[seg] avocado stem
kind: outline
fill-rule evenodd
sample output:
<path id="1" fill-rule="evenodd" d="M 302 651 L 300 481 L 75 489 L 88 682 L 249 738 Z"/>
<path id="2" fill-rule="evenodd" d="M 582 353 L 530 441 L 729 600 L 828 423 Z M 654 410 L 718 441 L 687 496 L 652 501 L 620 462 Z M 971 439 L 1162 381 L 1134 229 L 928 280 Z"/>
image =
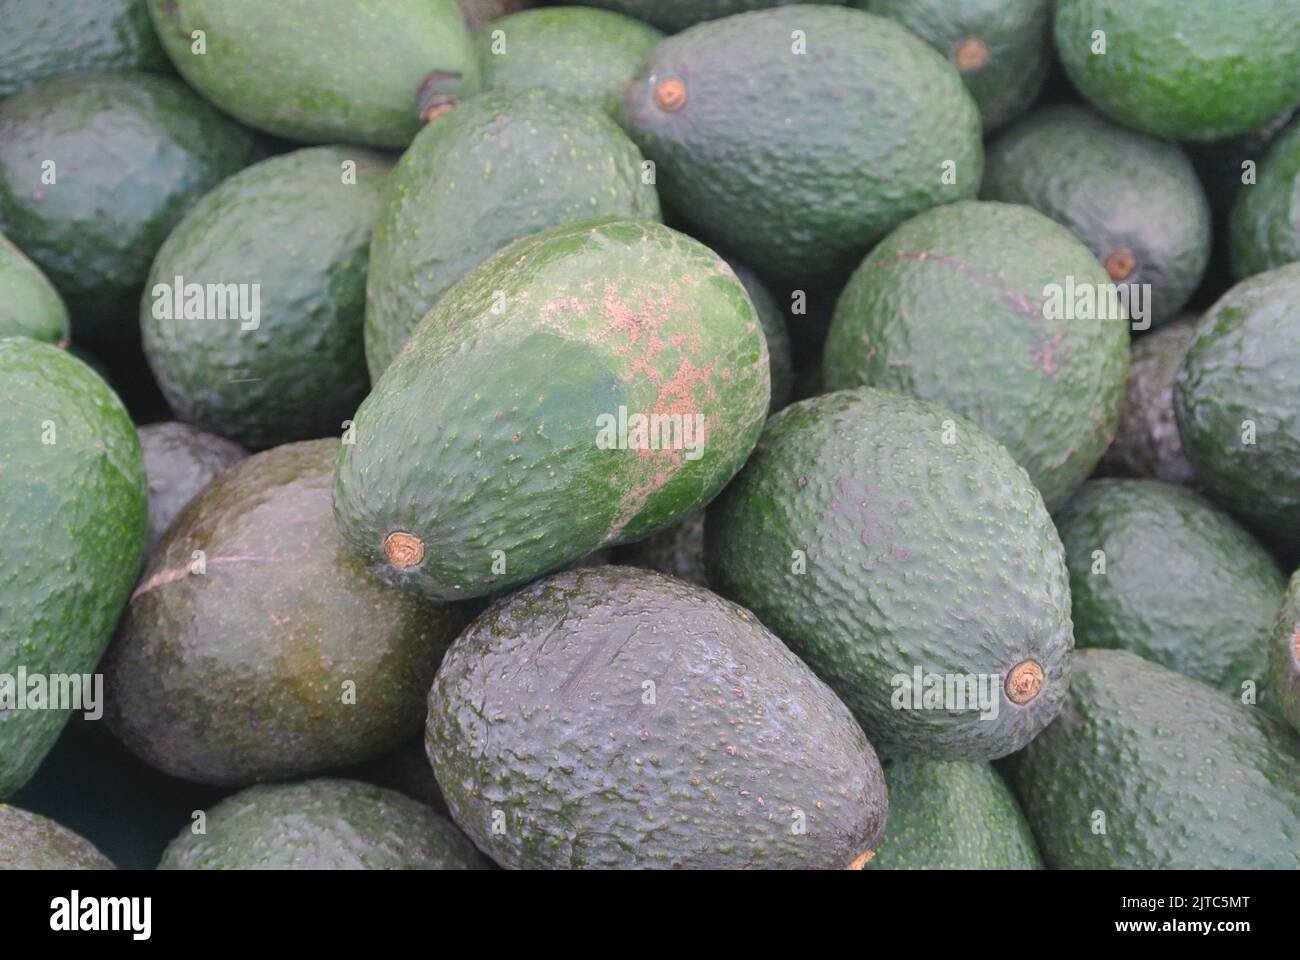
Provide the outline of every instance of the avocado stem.
<path id="1" fill-rule="evenodd" d="M 420 539 L 409 533 L 401 531 L 394 531 L 387 536 L 383 546 L 385 555 L 389 563 L 401 571 L 417 565 L 422 561 L 424 554 L 424 544 Z"/>
<path id="2" fill-rule="evenodd" d="M 685 106 L 687 99 L 687 93 L 685 84 L 679 77 L 670 77 L 657 82 L 653 94 L 655 105 L 665 112 L 677 112 Z"/>

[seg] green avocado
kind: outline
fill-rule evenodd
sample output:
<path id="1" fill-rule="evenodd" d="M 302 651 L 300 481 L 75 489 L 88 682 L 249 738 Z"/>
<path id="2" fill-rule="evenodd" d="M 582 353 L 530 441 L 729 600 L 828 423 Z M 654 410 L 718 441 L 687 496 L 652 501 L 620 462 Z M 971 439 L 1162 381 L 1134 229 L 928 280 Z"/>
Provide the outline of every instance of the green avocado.
<path id="1" fill-rule="evenodd" d="M 283 138 L 310 143 L 350 142 L 397 149 L 407 146 L 422 124 L 478 90 L 480 72 L 468 29 L 455 0 L 379 0 L 362 7 L 349 0 L 147 0 L 161 42 L 182 76 L 208 100 L 248 125 Z M 193 34 L 202 32 L 202 50 Z"/>
<path id="2" fill-rule="evenodd" d="M 163 854 L 159 870 L 487 870 L 491 866 L 458 829 L 428 807 L 394 791 L 351 780 L 320 778 L 297 783 L 252 786 L 222 801 L 205 813 L 202 833 L 196 823 L 184 827 Z"/>
<path id="3" fill-rule="evenodd" d="M 1129 325 L 1121 303 L 1110 303 L 1102 294 L 1114 287 L 1092 253 L 1066 229 L 1028 207 L 990 202 L 963 202 L 936 208 L 906 222 L 874 249 L 850 279 L 837 304 L 825 347 L 824 388 L 834 390 L 867 384 L 935 400 L 974 420 L 1008 449 L 1029 474 L 1051 510 L 1057 507 L 1093 470 L 1113 437 L 1128 371 Z"/>
<path id="4" fill-rule="evenodd" d="M 212 109 L 176 79 L 140 73 L 69 75 L 41 83 L 0 102 L 0 229 L 42 268 L 66 300 L 76 337 L 94 340 L 134 338 L 139 296 L 152 258 L 170 231 L 199 196 L 250 161 L 253 136 Z"/>
<path id="5" fill-rule="evenodd" d="M 1122 650 L 1083 650 L 1075 654 L 1068 700 L 1058 719 L 1014 759 L 1012 782 L 1049 869 L 1300 869 L 1300 738 L 1260 710 L 1245 710 L 1221 692 Z"/>
<path id="6" fill-rule="evenodd" d="M 397 745 L 419 728 L 423 700 L 440 656 L 465 621 L 459 609 L 427 605 L 370 577 L 341 542 L 331 517 L 330 490 L 339 440 L 327 439 L 283 446 L 241 460 L 219 475 L 181 512 L 151 557 L 103 664 L 109 729 L 133 752 L 167 774 L 199 782 L 231 786 L 306 774 L 372 757 Z"/>
<path id="7" fill-rule="evenodd" d="M 739 469 L 756 441 L 769 405 L 769 370 L 765 339 L 750 298 L 727 263 L 701 243 L 650 220 L 605 219 L 568 224 L 521 239 L 473 271 L 438 302 L 355 415 L 355 443 L 343 446 L 333 502 L 341 530 L 369 570 L 435 600 L 471 598 L 517 586 L 603 547 L 642 539 L 705 505 Z"/>
<path id="8" fill-rule="evenodd" d="M 105 648 L 139 569 L 147 537 L 147 488 L 139 440 L 122 403 L 95 372 L 64 350 L 22 336 L 0 339 L 0 703 L 0 799 L 10 796 L 31 777 L 69 719 L 71 708 L 93 711 L 93 689 L 75 703 L 53 702 L 55 675 L 91 675 Z"/>
<path id="9" fill-rule="evenodd" d="M 583 4 L 608 9 L 649 22 L 662 30 L 674 33 L 704 21 L 728 17 L 740 13 L 799 2 L 799 0 L 578 0 Z M 826 3 L 843 3 L 847 0 L 822 0 Z"/>
<path id="10" fill-rule="evenodd" d="M 1274 628 L 1270 667 L 1270 690 L 1277 700 L 1280 711 L 1295 729 L 1300 733 L 1300 570 L 1292 576 L 1288 586 L 1283 606 Z"/>
<path id="11" fill-rule="evenodd" d="M 426 746 L 454 820 L 498 865 L 520 869 L 619 868 L 760 869 L 857 867 L 875 846 L 886 818 L 885 785 L 875 753 L 848 710 L 812 672 L 747 611 L 687 582 L 630 567 L 602 566 L 556 574 L 499 600 L 469 626 L 447 653 L 429 695 Z"/>
<path id="12" fill-rule="evenodd" d="M 0 337 L 20 335 L 61 346 L 67 346 L 70 330 L 67 310 L 59 294 L 42 271 L 15 246 L 0 233 Z"/>
<path id="13" fill-rule="evenodd" d="M 1231 255 L 1234 274 L 1239 279 L 1300 260 L 1300 119 L 1296 119 L 1274 140 L 1259 162 L 1256 182 L 1242 186 L 1231 216 L 1230 227 Z"/>
<path id="14" fill-rule="evenodd" d="M 114 865 L 94 845 L 78 834 L 44 817 L 10 805 L 0 803 L 0 870 L 97 870 L 114 869 Z"/>
<path id="15" fill-rule="evenodd" d="M 364 359 L 365 292 L 371 230 L 380 211 L 383 186 L 391 167 L 389 159 L 357 146 L 304 148 L 260 162 L 233 175 L 201 199 L 170 234 L 154 260 L 139 310 L 143 344 L 149 365 L 177 418 L 251 447 L 263 448 L 287 442 L 340 434 L 370 387 Z"/>
<path id="16" fill-rule="evenodd" d="M 566 223 L 606 215 L 660 219 L 656 189 L 643 175 L 641 154 L 612 120 L 596 110 L 542 90 L 490 92 L 471 99 L 424 129 L 399 162 L 389 180 L 371 245 L 365 326 L 365 352 L 372 379 L 377 381 L 420 321 L 455 282 L 507 244 L 529 234 Z"/>
<path id="17" fill-rule="evenodd" d="M 149 487 L 149 548 L 154 548 L 186 504 L 216 476 L 248 454 L 245 450 L 233 442 L 180 422 L 163 422 L 142 427 L 138 430 Z"/>
<path id="18" fill-rule="evenodd" d="M 626 93 L 629 132 L 653 164 L 663 198 L 701 237 L 728 249 L 765 276 L 801 281 L 849 271 L 875 241 L 905 219 L 935 205 L 973 197 L 978 190 L 983 164 L 979 111 L 956 70 L 928 44 L 889 19 L 841 7 L 802 5 L 757 11 L 702 24 L 663 41 L 650 52 Z"/>
<path id="19" fill-rule="evenodd" d="M 708 509 L 705 530 L 706 560 L 713 589 L 750 609 L 845 700 L 874 743 L 938 759 L 990 760 L 1018 750 L 1052 720 L 1064 700 L 1072 641 L 1068 576 L 1062 546 L 1038 492 L 1005 450 L 975 425 L 935 404 L 876 389 L 859 387 L 792 404 L 769 420 L 757 448 L 737 478 Z"/>
<path id="20" fill-rule="evenodd" d="M 1228 6 L 1221 0 L 1057 0 L 1054 27 L 1055 43 L 1066 72 L 1080 93 L 1105 113 L 1129 127 L 1165 138 L 1198 141 L 1219 140 L 1253 130 L 1300 102 L 1300 30 L 1296 29 L 1296 8 L 1292 0 L 1236 0 Z"/>
<path id="21" fill-rule="evenodd" d="M 1062 104 L 1036 111 L 988 146 L 982 198 L 1030 206 L 1068 228 L 1091 249 L 1113 280 L 1143 297 L 1130 301 L 1130 316 L 1155 325 L 1174 318 L 1198 287 L 1210 257 L 1212 236 L 1210 207 L 1191 161 L 1179 146 L 1121 127 L 1078 104 Z"/>

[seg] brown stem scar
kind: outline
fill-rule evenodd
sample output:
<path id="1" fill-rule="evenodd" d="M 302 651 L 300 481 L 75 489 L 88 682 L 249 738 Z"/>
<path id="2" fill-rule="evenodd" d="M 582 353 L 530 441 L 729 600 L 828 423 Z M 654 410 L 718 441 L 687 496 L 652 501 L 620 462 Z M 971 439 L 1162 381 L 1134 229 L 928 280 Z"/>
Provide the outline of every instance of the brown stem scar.
<path id="1" fill-rule="evenodd" d="M 407 569 L 417 565 L 422 561 L 424 554 L 424 544 L 420 539 L 409 533 L 401 531 L 394 531 L 387 536 L 384 542 L 384 553 L 389 563 L 397 569 Z"/>
<path id="2" fill-rule="evenodd" d="M 686 87 L 683 81 L 675 76 L 661 80 L 655 87 L 653 95 L 655 104 L 662 110 L 666 112 L 676 112 L 683 108 L 687 101 L 687 94 Z"/>
<path id="3" fill-rule="evenodd" d="M 1044 684 L 1044 676 L 1042 668 L 1032 660 L 1025 660 L 1013 667 L 1006 678 L 1005 691 L 1008 699 L 1017 704 L 1027 703 L 1039 694 Z"/>

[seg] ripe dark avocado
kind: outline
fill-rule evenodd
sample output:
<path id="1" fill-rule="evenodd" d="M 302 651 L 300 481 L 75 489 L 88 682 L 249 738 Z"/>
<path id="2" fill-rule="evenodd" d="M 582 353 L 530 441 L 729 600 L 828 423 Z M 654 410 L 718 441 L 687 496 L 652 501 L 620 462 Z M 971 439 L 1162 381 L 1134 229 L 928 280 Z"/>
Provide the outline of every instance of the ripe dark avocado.
<path id="1" fill-rule="evenodd" d="M 1300 409 L 1295 400 L 1300 384 L 1300 262 L 1258 274 L 1234 286 L 1206 313 L 1186 354 L 1175 388 L 1175 411 L 1185 454 L 1194 467 L 1199 484 L 1214 498 L 1247 523 L 1291 543 L 1300 542 Z"/>
<path id="2" fill-rule="evenodd" d="M 739 469 L 756 441 L 769 405 L 769 371 L 765 339 L 750 298 L 728 264 L 704 245 L 653 221 L 606 219 L 573 223 L 521 239 L 473 271 L 438 302 L 355 415 L 355 444 L 343 446 L 335 489 L 335 513 L 342 531 L 369 570 L 433 599 L 466 599 L 517 586 L 604 547 L 642 539 L 704 506 Z"/>
<path id="3" fill-rule="evenodd" d="M 830 690 L 746 610 L 682 581 L 630 567 L 604 566 L 559 573 L 499 600 L 472 623 L 449 650 L 431 689 L 425 744 L 454 820 L 489 856 L 507 868 L 680 868 L 713 869 L 845 868 L 859 863 L 874 847 L 886 820 L 885 786 L 875 753 L 849 712 Z"/>
<path id="4" fill-rule="evenodd" d="M 1018 750 L 1054 718 L 1064 699 L 1072 640 L 1068 580 L 1063 549 L 1040 496 L 1008 453 L 974 424 L 932 403 L 872 388 L 858 388 L 795 403 L 770 419 L 757 448 L 737 478 L 709 508 L 705 528 L 706 559 L 713 589 L 752 610 L 845 699 L 873 742 L 940 759 L 989 760 Z M 937 708 L 916 689 L 919 706 L 903 700 L 918 669 L 925 675 L 974 676 L 984 681 L 988 709 Z"/>
<path id="5" fill-rule="evenodd" d="M 604 8 L 628 15 L 648 22 L 667 32 L 675 33 L 700 22 L 722 18 L 745 12 L 793 3 L 797 0 L 578 0 L 583 4 Z M 826 0 L 827 3 L 842 3 L 846 0 Z"/>
<path id="6" fill-rule="evenodd" d="M 1266 688 L 1270 635 L 1286 584 L 1270 553 L 1233 519 L 1190 490 L 1150 479 L 1102 479 L 1086 483 L 1054 517 L 1065 551 L 1070 572 L 1072 607 L 1076 646 L 1124 649 L 1216 688 L 1239 700 L 1269 704 Z"/>
<path id="7" fill-rule="evenodd" d="M 218 476 L 181 512 L 152 556 L 103 665 L 109 728 L 133 752 L 165 773 L 203 783 L 235 785 L 305 774 L 362 760 L 395 747 L 419 727 L 424 697 L 441 653 L 465 621 L 459 609 L 427 605 L 370 577 L 340 540 L 331 517 L 329 492 L 339 440 L 327 439 L 283 446 L 242 460 Z"/>
<path id="8" fill-rule="evenodd" d="M 94 845 L 76 833 L 47 818 L 10 805 L 0 803 L 0 871 L 11 870 L 112 870 L 115 866 Z"/>
<path id="9" fill-rule="evenodd" d="M 1049 869 L 1300 869 L 1300 738 L 1259 709 L 1246 709 L 1214 689 L 1122 650 L 1082 650 L 1075 654 L 1068 700 L 1059 717 L 1014 760 L 1012 782 Z"/>
<path id="10" fill-rule="evenodd" d="M 247 456 L 247 451 L 230 441 L 180 422 L 165 422 L 141 427 L 138 432 L 143 454 L 149 492 L 149 549 L 153 549 L 171 524 L 193 497 L 215 477 L 236 462 Z"/>
<path id="11" fill-rule="evenodd" d="M 545 90 L 487 92 L 466 102 L 429 125 L 406 151 L 391 175 L 371 243 L 365 326 L 365 352 L 372 380 L 376 381 L 400 350 L 412 330 L 455 282 L 510 242 L 535 232 L 578 220 L 607 215 L 661 219 L 655 187 L 643 178 L 643 157 L 615 123 L 594 107 L 578 105 Z"/>
<path id="12" fill-rule="evenodd" d="M 320 778 L 297 783 L 253 786 L 223 800 L 206 813 L 205 833 L 196 834 L 192 825 L 186 825 L 167 848 L 157 868 L 164 870 L 455 870 L 490 869 L 490 865 L 459 830 L 428 807 L 394 791 L 351 780 Z"/>
<path id="13" fill-rule="evenodd" d="M 203 197 L 174 229 L 154 259 L 139 310 L 143 344 L 149 365 L 177 418 L 251 447 L 263 448 L 291 441 L 339 435 L 370 387 L 363 354 L 365 295 L 370 238 L 391 164 L 387 158 L 361 147 L 332 146 L 303 149 L 274 157 L 240 171 Z M 240 284 L 240 302 L 213 303 L 210 291 Z M 207 303 L 191 310 L 190 286 L 207 293 Z M 186 289 L 184 303 L 177 304 L 177 277 Z"/>
<path id="14" fill-rule="evenodd" d="M 1290 580 L 1284 602 L 1274 629 L 1271 656 L 1270 690 L 1276 698 L 1280 712 L 1296 730 L 1300 733 L 1300 570 Z"/>
<path id="15" fill-rule="evenodd" d="M 147 0 L 161 42 L 182 76 L 209 101 L 249 125 L 282 138 L 310 143 L 348 142 L 398 149 L 408 145 L 424 121 L 478 91 L 479 71 L 468 29 L 455 0 L 382 0 L 362 9 L 349 0 Z M 196 51 L 193 31 L 204 31 L 205 49 Z"/>
<path id="16" fill-rule="evenodd" d="M 800 281 L 848 271 L 874 242 L 903 220 L 935 205 L 975 196 L 983 167 L 979 111 L 954 68 L 926 43 L 891 20 L 836 6 L 794 5 L 747 13 L 700 25 L 663 41 L 647 56 L 626 98 L 631 135 L 655 166 L 658 185 L 667 203 L 702 237 L 727 248 L 763 275 Z"/>
<path id="17" fill-rule="evenodd" d="M 1054 27 L 1055 42 L 1064 67 L 1076 89 L 1101 110 L 1128 127 L 1171 139 L 1199 141 L 1219 140 L 1253 130 L 1300 102 L 1300 40 L 1294 3 L 1275 0 L 1235 0 L 1229 11 L 1221 0 L 1057 0 Z M 1098 52 L 1096 31 L 1104 32 L 1105 53 Z"/>
<path id="18" fill-rule="evenodd" d="M 42 271 L 15 246 L 0 233 L 0 337 L 23 336 L 61 346 L 67 345 L 70 331 L 68 314 L 61 297 Z"/>
<path id="19" fill-rule="evenodd" d="M 141 73 L 68 75 L 41 83 L 0 102 L 0 229 L 42 268 L 68 303 L 75 337 L 96 340 L 134 338 L 139 294 L 153 257 L 170 231 L 199 196 L 248 163 L 254 146 L 251 135 L 206 104 L 176 79 Z"/>
<path id="20" fill-rule="evenodd" d="M 1003 444 L 1028 472 L 1050 509 L 1055 509 L 1091 473 L 1113 437 L 1127 375 L 1129 342 L 1127 319 L 1105 318 L 1098 308 L 1072 319 L 1056 307 L 1075 308 L 1070 289 L 1101 291 L 1110 280 L 1091 252 L 1063 227 L 1028 207 L 990 202 L 962 202 L 929 210 L 898 228 L 865 259 L 841 294 L 826 342 L 823 369 L 825 390 L 868 384 L 934 400 L 970 418 Z M 1061 291 L 1061 303 L 1053 304 L 1048 285 Z"/>
<path id="21" fill-rule="evenodd" d="M 1300 259 L 1300 120 L 1295 120 L 1273 141 L 1258 164 L 1256 183 L 1243 185 L 1232 213 L 1230 230 L 1232 265 L 1236 278 L 1244 278 Z"/>
<path id="22" fill-rule="evenodd" d="M 1150 285 L 1150 322 L 1157 325 L 1175 317 L 1199 285 L 1211 253 L 1211 213 L 1203 188 L 1187 155 L 1177 145 L 1125 129 L 1081 105 L 1064 103 L 1037 111 L 1000 136 L 987 150 L 982 198 L 1030 206 L 1068 228 L 1092 250 L 1115 283 L 1129 286 Z"/>

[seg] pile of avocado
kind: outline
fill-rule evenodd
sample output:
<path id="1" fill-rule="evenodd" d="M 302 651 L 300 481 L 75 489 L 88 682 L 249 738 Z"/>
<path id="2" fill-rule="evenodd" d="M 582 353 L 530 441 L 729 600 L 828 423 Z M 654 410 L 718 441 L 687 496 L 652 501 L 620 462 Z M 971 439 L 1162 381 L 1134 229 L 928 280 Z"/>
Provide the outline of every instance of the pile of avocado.
<path id="1" fill-rule="evenodd" d="M 1293 2 L 1204 0 L 577 0 L 571 5 L 513 0 L 49 0 L 0 3 L 0 869 L 943 869 L 1300 868 L 1300 32 Z"/>

